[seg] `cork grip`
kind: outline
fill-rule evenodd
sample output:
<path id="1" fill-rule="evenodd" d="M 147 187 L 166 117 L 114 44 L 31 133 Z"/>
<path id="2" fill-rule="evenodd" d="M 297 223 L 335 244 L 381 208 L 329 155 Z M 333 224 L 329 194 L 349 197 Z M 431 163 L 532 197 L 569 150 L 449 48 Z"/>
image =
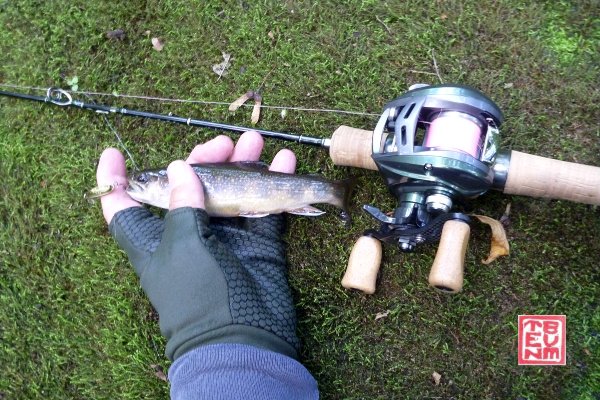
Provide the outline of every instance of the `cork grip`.
<path id="1" fill-rule="evenodd" d="M 374 238 L 367 236 L 363 236 L 357 240 L 353 247 L 345 274 L 342 280 L 342 286 L 347 289 L 357 289 L 367 294 L 372 294 L 375 292 L 376 282 L 382 256 L 382 246 L 380 241 Z"/>
<path id="2" fill-rule="evenodd" d="M 335 165 L 356 167 L 374 170 L 378 169 L 371 156 L 372 152 L 372 144 L 373 132 L 345 126 L 341 126 L 333 133 L 329 150 L 330 156 Z"/>
<path id="3" fill-rule="evenodd" d="M 457 293 L 462 289 L 463 281 L 463 274 L 465 255 L 468 243 L 470 232 L 470 226 L 465 222 L 454 220 L 449 220 L 444 224 L 438 249 L 429 276 L 429 284 L 439 290 L 448 293 Z"/>
<path id="4" fill-rule="evenodd" d="M 512 150 L 506 183 L 504 189 L 504 193 L 511 194 L 566 200 L 588 204 L 600 204 L 600 167 L 596 167 L 551 159 L 519 152 Z"/>

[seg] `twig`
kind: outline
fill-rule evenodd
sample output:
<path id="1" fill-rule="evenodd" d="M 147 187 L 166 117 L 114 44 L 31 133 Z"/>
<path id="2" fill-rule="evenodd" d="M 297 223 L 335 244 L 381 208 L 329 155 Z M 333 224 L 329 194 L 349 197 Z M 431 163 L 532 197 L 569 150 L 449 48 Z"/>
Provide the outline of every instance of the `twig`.
<path id="1" fill-rule="evenodd" d="M 376 15 L 375 17 L 379 23 L 380 22 L 383 25 L 389 34 L 391 35 L 392 33 L 391 29 L 387 26 L 385 22 Z"/>
<path id="2" fill-rule="evenodd" d="M 441 83 L 443 84 L 444 82 L 440 74 L 436 59 L 434 53 L 434 49 L 432 49 L 431 52 L 432 60 L 433 58 L 434 67 L 437 76 Z"/>
<path id="3" fill-rule="evenodd" d="M 425 71 L 415 70 L 409 70 L 409 72 L 421 74 L 434 75 L 436 75 L 436 73 L 429 72 Z"/>

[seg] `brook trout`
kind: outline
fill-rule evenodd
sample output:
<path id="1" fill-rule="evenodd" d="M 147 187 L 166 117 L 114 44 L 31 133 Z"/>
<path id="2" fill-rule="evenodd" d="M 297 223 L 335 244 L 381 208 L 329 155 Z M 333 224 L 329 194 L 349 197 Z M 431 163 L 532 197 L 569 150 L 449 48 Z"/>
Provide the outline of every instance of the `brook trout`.
<path id="1" fill-rule="evenodd" d="M 204 190 L 206 212 L 211 216 L 226 217 L 240 216 L 249 217 L 258 217 L 285 212 L 298 215 L 317 216 L 325 213 L 310 204 L 323 203 L 330 204 L 340 208 L 344 211 L 342 218 L 349 221 L 348 203 L 354 180 L 330 181 L 316 175 L 297 175 L 269 171 L 267 164 L 259 162 L 237 162 L 231 163 L 194 164 L 192 166 L 202 183 Z M 168 209 L 170 196 L 170 191 L 166 168 L 138 172 L 129 176 L 127 192 L 135 200 L 158 207 Z"/>

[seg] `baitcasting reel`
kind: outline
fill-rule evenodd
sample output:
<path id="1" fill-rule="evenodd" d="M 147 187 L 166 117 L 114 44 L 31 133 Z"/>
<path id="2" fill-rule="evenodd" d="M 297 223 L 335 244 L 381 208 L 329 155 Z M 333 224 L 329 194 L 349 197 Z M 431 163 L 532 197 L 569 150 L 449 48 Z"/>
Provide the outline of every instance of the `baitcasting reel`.
<path id="1" fill-rule="evenodd" d="M 381 224 L 380 229 L 367 231 L 367 235 L 388 243 L 397 243 L 403 251 L 412 251 L 418 243 L 438 242 L 444 222 L 451 220 L 469 222 L 469 218 L 463 214 L 449 212 L 456 201 L 477 197 L 485 192 L 493 185 L 495 177 L 493 165 L 497 155 L 498 130 L 503 118 L 501 111 L 491 100 L 475 89 L 453 85 L 430 86 L 418 85 L 387 105 L 374 131 L 372 157 L 392 193 L 398 200 L 398 205 L 392 216 L 388 216 L 375 207 L 367 205 L 363 208 Z"/>
<path id="2" fill-rule="evenodd" d="M 476 89 L 457 85 L 413 85 L 409 91 L 386 105 L 372 136 L 372 159 L 385 180 L 391 192 L 399 200 L 396 208 L 390 216 L 372 205 L 363 206 L 364 210 L 380 223 L 379 229 L 366 231 L 355 247 L 360 255 L 353 256 L 342 285 L 372 293 L 375 289 L 376 272 L 379 266 L 371 267 L 370 280 L 359 279 L 358 285 L 350 267 L 354 264 L 359 265 L 359 275 L 369 272 L 368 259 L 381 258 L 380 241 L 397 245 L 405 252 L 413 251 L 417 245 L 440 241 L 444 229 L 450 231 L 442 242 L 430 275 L 430 284 L 443 291 L 456 292 L 462 288 L 462 266 L 470 229 L 468 215 L 450 211 L 456 202 L 477 197 L 495 185 L 502 186 L 506 176 L 506 169 L 498 152 L 499 128 L 503 120 L 502 112 L 494 102 Z M 443 252 L 448 240 L 460 240 L 459 247 L 464 247 L 461 254 Z"/>

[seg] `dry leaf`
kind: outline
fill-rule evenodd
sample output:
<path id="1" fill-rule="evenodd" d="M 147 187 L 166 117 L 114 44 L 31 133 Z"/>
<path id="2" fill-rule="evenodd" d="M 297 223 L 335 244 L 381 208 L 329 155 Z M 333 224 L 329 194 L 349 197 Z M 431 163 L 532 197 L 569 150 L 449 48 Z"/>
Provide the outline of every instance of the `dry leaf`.
<path id="1" fill-rule="evenodd" d="M 487 259 L 481 261 L 484 264 L 489 264 L 499 257 L 509 255 L 509 245 L 503 225 L 498 221 L 492 218 L 486 216 L 480 215 L 471 215 L 478 219 L 482 222 L 489 225 L 492 230 L 492 235 L 490 251 Z"/>
<path id="2" fill-rule="evenodd" d="M 155 37 L 151 39 L 151 40 L 153 47 L 156 51 L 162 51 L 165 45 L 163 40 L 157 37 Z"/>
<path id="3" fill-rule="evenodd" d="M 272 40 L 276 39 L 275 38 L 274 35 L 272 31 L 269 31 L 268 33 L 268 37 Z"/>
<path id="4" fill-rule="evenodd" d="M 162 366 L 155 364 L 150 365 L 150 366 L 154 371 L 155 376 L 160 379 L 164 381 L 164 382 L 168 382 L 168 379 L 162 367 Z"/>
<path id="5" fill-rule="evenodd" d="M 231 65 L 231 55 L 227 53 L 223 52 L 222 54 L 224 61 L 218 64 L 213 65 L 212 68 L 213 72 L 219 76 L 219 78 L 228 74 L 228 70 Z"/>
<path id="6" fill-rule="evenodd" d="M 441 378 L 442 377 L 441 374 L 440 374 L 435 371 L 432 373 L 432 377 L 436 386 L 440 384 Z"/>
<path id="7" fill-rule="evenodd" d="M 235 111 L 245 103 L 245 102 L 254 97 L 254 92 L 252 91 L 248 91 L 243 95 L 230 104 L 229 109 L 229 111 Z"/>
<path id="8" fill-rule="evenodd" d="M 252 124 L 255 125 L 258 121 L 260 117 L 260 113 L 262 100 L 262 96 L 258 93 L 254 93 L 254 97 L 255 103 L 254 105 L 252 114 L 251 119 Z"/>
<path id="9" fill-rule="evenodd" d="M 386 317 L 390 314 L 390 310 L 386 310 L 385 312 L 381 312 L 376 314 L 375 319 L 375 321 Z"/>

